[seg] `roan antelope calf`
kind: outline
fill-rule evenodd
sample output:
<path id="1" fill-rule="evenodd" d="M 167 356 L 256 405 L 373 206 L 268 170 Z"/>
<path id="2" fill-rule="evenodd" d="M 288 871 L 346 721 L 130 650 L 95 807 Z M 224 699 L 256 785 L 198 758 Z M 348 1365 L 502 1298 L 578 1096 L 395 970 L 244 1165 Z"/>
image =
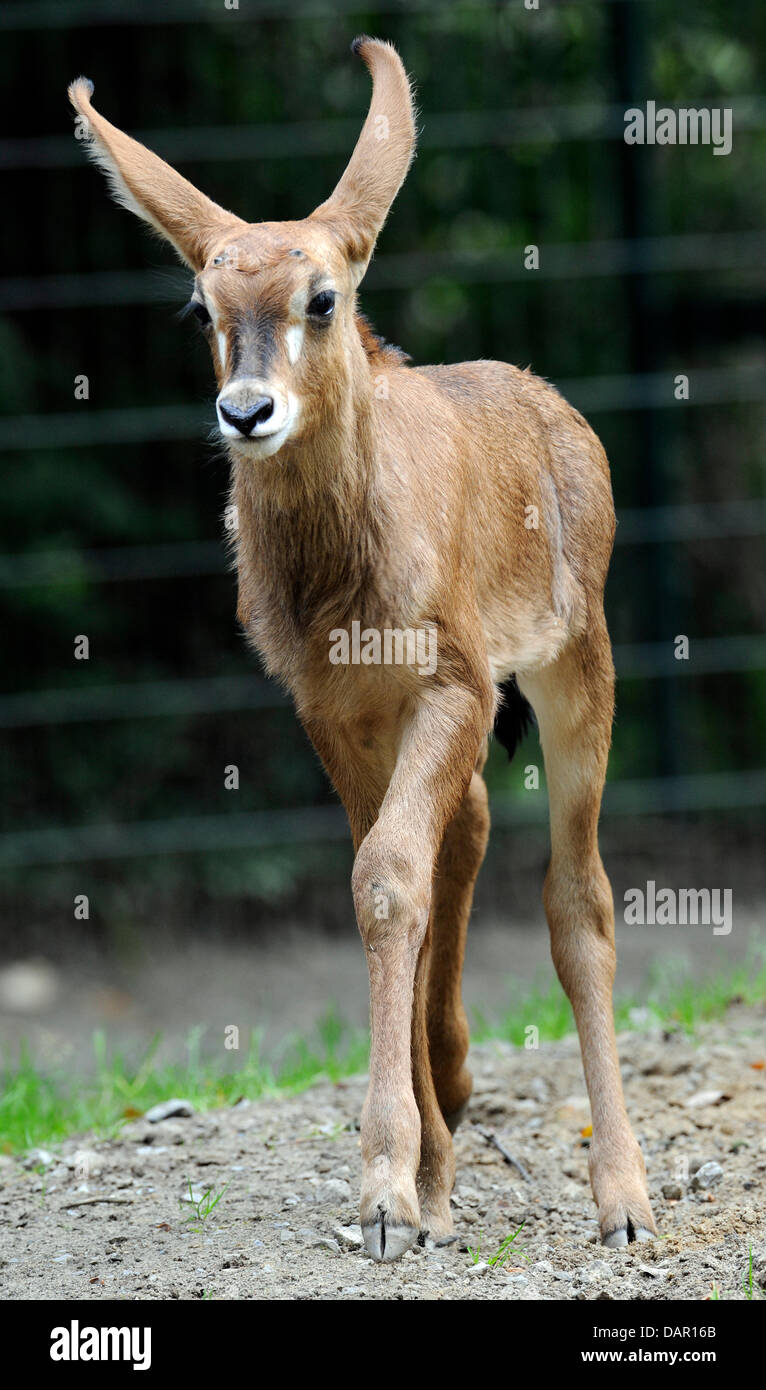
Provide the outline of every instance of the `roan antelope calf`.
<path id="1" fill-rule="evenodd" d="M 77 79 L 69 94 L 117 199 L 169 240 L 196 276 L 190 305 L 208 334 L 218 384 L 217 419 L 232 458 L 232 498 L 238 510 L 239 619 L 270 673 L 284 684 L 347 810 L 355 847 L 352 892 L 369 968 L 372 1034 L 369 1089 L 363 1112 L 361 1218 L 366 1248 L 376 1260 L 394 1260 L 418 1238 L 444 1244 L 454 1238 L 450 1199 L 456 1169 L 451 1136 L 469 1101 L 468 1034 L 460 983 L 467 922 L 489 826 L 483 769 L 492 724 L 511 753 L 531 703 L 539 725 L 549 786 L 552 854 L 543 894 L 555 966 L 575 1012 L 592 1112 L 590 1175 L 604 1243 L 616 1247 L 655 1233 L 642 1156 L 627 1119 L 616 1048 L 611 1000 L 615 962 L 612 896 L 596 841 L 613 715 L 613 670 L 602 595 L 613 541 L 614 517 L 607 459 L 588 423 L 550 386 L 527 371 L 494 361 L 417 368 L 375 336 L 357 310 L 356 295 L 384 221 L 412 160 L 415 141 L 412 98 L 404 68 L 392 46 L 363 36 L 352 45 L 373 76 L 372 104 L 350 162 L 331 197 L 302 221 L 248 224 L 225 211 L 92 109 L 92 83 Z M 436 661 L 418 663 L 404 641 L 416 633 L 435 643 Z M 360 642 L 350 660 L 340 639 L 355 630 Z M 387 661 L 373 641 L 390 636 Z"/>

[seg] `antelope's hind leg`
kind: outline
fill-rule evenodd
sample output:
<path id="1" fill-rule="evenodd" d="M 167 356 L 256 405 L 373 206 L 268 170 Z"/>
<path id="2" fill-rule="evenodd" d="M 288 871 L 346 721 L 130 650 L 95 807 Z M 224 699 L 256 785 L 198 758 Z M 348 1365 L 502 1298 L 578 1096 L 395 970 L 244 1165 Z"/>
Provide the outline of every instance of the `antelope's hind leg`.
<path id="1" fill-rule="evenodd" d="M 607 1246 L 619 1246 L 657 1234 L 648 1197 L 644 1162 L 626 1113 L 614 1031 L 612 991 L 615 970 L 614 915 L 611 889 L 598 852 L 597 827 L 611 735 L 614 679 L 610 648 L 603 617 L 591 621 L 587 636 L 576 639 L 553 665 L 518 679 L 535 712 L 540 730 L 548 783 L 551 826 L 551 859 L 543 892 L 554 965 L 570 1001 L 579 1034 L 586 1083 L 590 1099 L 593 1131 L 589 1156 L 590 1181 L 597 1206 L 602 1240 Z"/>
<path id="2" fill-rule="evenodd" d="M 463 801 L 445 834 L 435 874 L 432 913 L 433 933 L 428 976 L 428 1032 L 431 1066 L 438 1101 L 448 1127 L 453 1133 L 464 1114 L 471 1092 L 472 1078 L 465 1064 L 469 1042 L 469 1028 L 462 1000 L 461 984 L 467 932 L 475 884 L 485 854 L 489 831 L 489 817 L 486 787 L 480 772 L 475 771 Z"/>
<path id="3" fill-rule="evenodd" d="M 475 881 L 484 856 L 489 828 L 486 787 L 479 773 L 475 771 L 467 792 L 444 836 L 434 877 L 430 921 L 416 972 L 413 1018 L 413 1082 L 421 1120 L 421 1150 L 417 1181 L 421 1212 L 421 1239 L 438 1246 L 455 1239 L 450 1199 L 455 1177 L 455 1161 L 451 1136 L 465 1111 L 473 1082 L 465 1063 L 469 1044 L 469 1029 L 462 1001 L 461 982 L 465 943 Z"/>

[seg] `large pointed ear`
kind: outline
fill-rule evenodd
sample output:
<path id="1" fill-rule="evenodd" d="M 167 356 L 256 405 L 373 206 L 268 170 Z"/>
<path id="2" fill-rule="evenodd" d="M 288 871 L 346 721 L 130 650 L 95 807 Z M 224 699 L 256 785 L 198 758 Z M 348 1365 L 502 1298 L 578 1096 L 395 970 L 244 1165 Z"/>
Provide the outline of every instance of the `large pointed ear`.
<path id="1" fill-rule="evenodd" d="M 396 195 L 406 175 L 414 153 L 416 136 L 413 99 L 409 80 L 399 56 L 390 44 L 364 36 L 353 41 L 352 52 L 363 59 L 372 77 L 373 89 L 370 109 L 349 164 L 330 198 L 316 209 L 311 218 L 325 224 L 340 238 L 356 272 L 356 284 L 361 281 L 373 252 L 375 244 Z"/>
<path id="2" fill-rule="evenodd" d="M 92 107 L 93 83 L 81 77 L 70 85 L 69 97 L 82 122 L 82 137 L 87 143 L 87 152 L 104 171 L 117 201 L 148 223 L 172 244 L 183 260 L 197 273 L 206 263 L 212 246 L 225 234 L 245 225 L 242 221 L 215 204 L 151 151 L 109 123 Z"/>

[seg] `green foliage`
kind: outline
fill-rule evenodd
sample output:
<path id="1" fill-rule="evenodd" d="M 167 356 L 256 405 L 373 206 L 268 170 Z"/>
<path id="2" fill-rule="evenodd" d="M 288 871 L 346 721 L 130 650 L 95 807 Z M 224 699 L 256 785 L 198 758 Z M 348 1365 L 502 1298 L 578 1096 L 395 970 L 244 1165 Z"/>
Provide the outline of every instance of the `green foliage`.
<path id="1" fill-rule="evenodd" d="M 198 1109 L 235 1104 L 238 1100 L 301 1091 L 319 1079 L 337 1080 L 367 1070 L 369 1042 L 367 1031 L 353 1028 L 334 1007 L 325 1014 L 310 1037 L 291 1033 L 269 1058 L 263 1056 L 261 1036 L 254 1032 L 243 1055 L 228 1053 L 226 1069 L 210 1052 L 203 1056 L 204 1029 L 194 1029 L 188 1037 L 184 1061 L 162 1061 L 158 1036 L 136 1063 L 109 1047 L 103 1033 L 94 1034 L 91 1074 L 74 1076 L 66 1069 L 41 1071 L 22 1042 L 17 1057 L 8 1053 L 0 1077 L 0 1151 L 16 1152 L 91 1129 L 104 1138 L 116 1134 L 127 1119 L 138 1116 L 157 1103 L 182 1094 Z M 684 977 L 682 963 L 655 970 L 644 991 L 617 998 L 615 1012 L 618 1030 L 657 1027 L 683 1030 L 693 1037 L 699 1024 L 723 1017 L 733 1004 L 762 1005 L 766 994 L 766 955 L 754 953 L 751 959 L 735 970 L 690 984 Z M 556 1040 L 574 1031 L 570 1007 L 557 982 L 522 993 L 512 990 L 508 1009 L 491 1019 L 475 1014 L 472 1038 L 475 1043 L 496 1039 L 522 1047 L 527 1043 L 530 1024 L 538 1030 L 539 1042 Z"/>
<path id="2" fill-rule="evenodd" d="M 323 1076 L 333 1080 L 365 1069 L 369 1044 L 366 1034 L 342 1022 L 334 1010 L 329 1010 L 310 1039 L 295 1035 L 285 1039 L 269 1059 L 263 1058 L 261 1037 L 253 1032 L 243 1056 L 234 1052 L 227 1055 L 228 1069 L 202 1051 L 203 1029 L 190 1032 L 184 1061 L 164 1061 L 158 1057 L 161 1041 L 157 1036 L 137 1063 L 109 1047 L 102 1032 L 93 1037 L 93 1067 L 90 1075 L 73 1077 L 67 1069 L 40 1071 L 22 1042 L 17 1057 L 7 1055 L 0 1079 L 0 1151 L 12 1152 L 42 1143 L 48 1143 L 88 1129 L 105 1138 L 117 1132 L 127 1119 L 140 1115 L 155 1104 L 180 1093 L 200 1109 L 233 1104 L 242 1097 L 253 1099 L 269 1094 L 297 1092 Z"/>

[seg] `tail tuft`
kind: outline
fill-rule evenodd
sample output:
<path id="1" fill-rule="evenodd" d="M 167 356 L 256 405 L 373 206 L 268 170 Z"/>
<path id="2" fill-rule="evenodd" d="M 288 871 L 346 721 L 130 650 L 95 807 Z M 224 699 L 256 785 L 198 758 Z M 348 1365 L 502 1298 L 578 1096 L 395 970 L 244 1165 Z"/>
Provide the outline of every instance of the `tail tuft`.
<path id="1" fill-rule="evenodd" d="M 351 51 L 353 55 L 357 57 L 362 56 L 362 51 L 365 46 L 370 43 L 375 42 L 370 35 L 363 34 L 353 39 L 351 46 Z"/>
<path id="2" fill-rule="evenodd" d="M 70 85 L 68 91 L 69 99 L 76 110 L 82 114 L 83 107 L 87 107 L 94 93 L 94 83 L 88 78 L 81 76 L 74 80 Z"/>
<path id="3" fill-rule="evenodd" d="M 495 719 L 494 733 L 499 742 L 506 748 L 511 761 L 517 748 L 534 722 L 534 714 L 531 706 L 519 689 L 515 676 L 511 676 L 500 688 L 502 700 Z"/>

